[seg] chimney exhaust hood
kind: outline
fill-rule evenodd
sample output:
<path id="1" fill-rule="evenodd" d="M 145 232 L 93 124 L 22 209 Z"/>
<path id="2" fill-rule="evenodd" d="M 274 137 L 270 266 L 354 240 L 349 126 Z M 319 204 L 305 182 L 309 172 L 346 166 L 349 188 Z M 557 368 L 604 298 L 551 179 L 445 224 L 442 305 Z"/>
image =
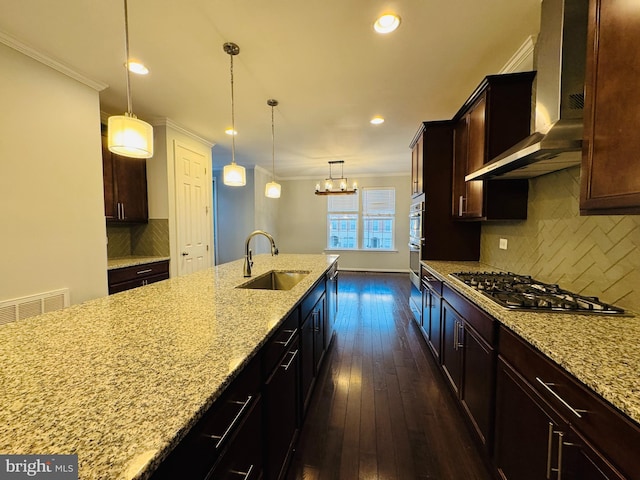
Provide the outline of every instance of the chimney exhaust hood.
<path id="1" fill-rule="evenodd" d="M 465 181 L 488 179 L 510 179 L 534 177 L 580 164 L 582 153 L 584 90 L 588 12 L 588 0 L 543 0 L 541 10 L 541 26 L 535 52 L 536 75 L 535 98 L 535 132 L 483 166 L 465 177 Z"/>

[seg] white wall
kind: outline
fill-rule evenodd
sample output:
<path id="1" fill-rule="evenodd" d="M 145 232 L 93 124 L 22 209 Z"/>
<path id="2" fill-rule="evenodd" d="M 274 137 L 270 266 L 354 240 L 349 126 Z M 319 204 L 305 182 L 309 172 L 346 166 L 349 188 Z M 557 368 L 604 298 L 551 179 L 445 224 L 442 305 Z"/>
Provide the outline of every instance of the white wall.
<path id="1" fill-rule="evenodd" d="M 0 301 L 66 287 L 70 288 L 71 303 L 78 303 L 107 294 L 107 258 L 102 173 L 99 92 L 4 45 L 0 44 L 0 229 Z"/>
<path id="2" fill-rule="evenodd" d="M 279 236 L 278 245 L 282 253 L 325 253 L 327 241 L 327 197 L 314 195 L 314 190 L 317 180 L 294 180 L 282 181 L 282 195 L 279 206 L 277 225 Z M 359 177 L 352 175 L 358 182 L 359 187 L 396 187 L 396 231 L 395 240 L 396 252 L 332 251 L 340 255 L 339 266 L 343 269 L 352 269 L 376 271 L 408 271 L 408 215 L 410 204 L 410 176 Z"/>

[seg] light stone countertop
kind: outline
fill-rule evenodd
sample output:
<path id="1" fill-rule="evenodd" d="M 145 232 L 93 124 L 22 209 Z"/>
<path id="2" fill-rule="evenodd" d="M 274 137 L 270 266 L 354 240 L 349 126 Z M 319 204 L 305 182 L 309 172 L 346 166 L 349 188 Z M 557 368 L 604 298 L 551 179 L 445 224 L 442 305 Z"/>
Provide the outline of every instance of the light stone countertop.
<path id="1" fill-rule="evenodd" d="M 146 264 L 166 260 L 170 260 L 170 257 L 146 256 L 127 256 L 123 257 L 109 258 L 108 260 L 107 269 L 110 270 L 121 268 Z"/>
<path id="2" fill-rule="evenodd" d="M 261 255 L 254 257 L 254 277 L 272 269 L 310 271 L 309 275 L 289 291 L 234 289 L 247 280 L 242 275 L 242 260 L 94 300 L 62 310 L 0 326 L 0 406 L 0 452 L 4 454 L 79 454 L 79 479 L 146 479 L 261 346 L 304 295 L 338 258 L 334 255 L 282 255 L 277 256 Z"/>
<path id="3" fill-rule="evenodd" d="M 636 422 L 640 424 L 640 316 L 632 312 L 627 312 L 623 315 L 606 315 L 538 312 L 511 310 L 496 303 L 484 295 L 449 274 L 464 271 L 499 271 L 494 268 L 478 262 L 429 261 L 421 262 L 450 286 L 494 317 L 607 401 Z"/>

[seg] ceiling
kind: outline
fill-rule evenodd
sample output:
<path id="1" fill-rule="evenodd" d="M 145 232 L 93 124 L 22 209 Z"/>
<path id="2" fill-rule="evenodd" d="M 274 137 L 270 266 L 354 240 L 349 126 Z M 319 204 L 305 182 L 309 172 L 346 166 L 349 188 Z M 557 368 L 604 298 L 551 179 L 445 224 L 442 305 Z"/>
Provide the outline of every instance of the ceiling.
<path id="1" fill-rule="evenodd" d="M 278 178 L 326 177 L 330 160 L 345 160 L 344 176 L 410 173 L 409 145 L 421 121 L 451 118 L 486 74 L 498 73 L 525 40 L 539 31 L 540 0 L 270 0 L 129 0 L 130 55 L 143 61 L 152 72 L 144 77 L 132 75 L 133 111 L 142 119 L 166 118 L 213 143 L 214 166 L 230 162 L 231 137 L 223 133 L 231 124 L 230 58 L 223 50 L 224 42 L 238 43 L 241 53 L 234 58 L 236 161 L 245 166 L 259 165 L 272 170 L 271 111 L 266 99 L 275 98 L 281 103 L 275 109 L 275 171 Z M 0 0 L 0 31 L 92 79 L 109 85 L 100 94 L 101 110 L 121 115 L 126 109 L 124 57 L 124 8 L 122 0 Z M 378 15 L 392 10 L 403 18 L 398 31 L 385 36 L 377 34 L 371 26 Z M 374 126 L 368 122 L 375 114 L 385 117 L 385 124 Z"/>

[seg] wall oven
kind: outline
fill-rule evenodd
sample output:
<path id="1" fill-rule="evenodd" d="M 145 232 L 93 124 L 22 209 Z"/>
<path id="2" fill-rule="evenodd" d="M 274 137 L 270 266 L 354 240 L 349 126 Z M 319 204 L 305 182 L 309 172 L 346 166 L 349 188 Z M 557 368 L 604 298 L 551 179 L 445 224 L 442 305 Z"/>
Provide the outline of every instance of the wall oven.
<path id="1" fill-rule="evenodd" d="M 422 248 L 424 243 L 423 230 L 424 202 L 419 202 L 411 205 L 409 216 L 409 257 L 410 275 L 412 283 L 419 289 L 420 287 L 420 262 L 422 258 Z"/>

